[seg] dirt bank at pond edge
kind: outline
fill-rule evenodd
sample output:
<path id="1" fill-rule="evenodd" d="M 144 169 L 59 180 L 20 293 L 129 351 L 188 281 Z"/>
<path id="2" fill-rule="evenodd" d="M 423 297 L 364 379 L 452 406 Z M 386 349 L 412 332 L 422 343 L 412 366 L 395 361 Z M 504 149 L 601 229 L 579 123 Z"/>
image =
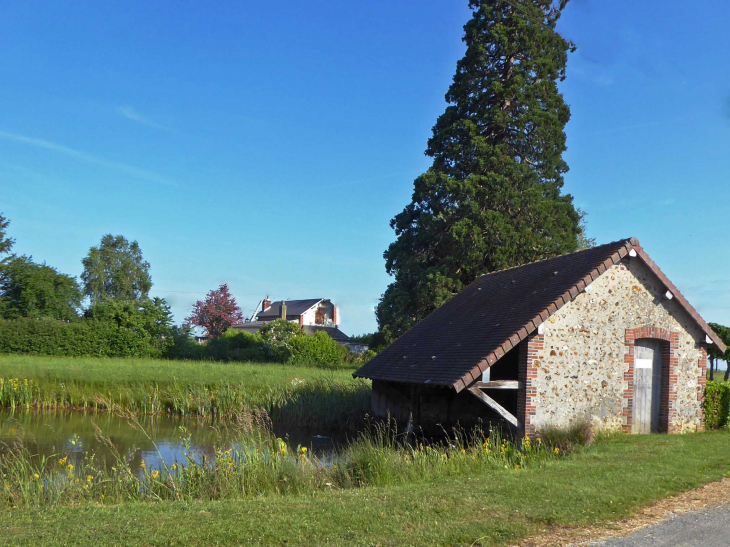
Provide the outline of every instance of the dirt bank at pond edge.
<path id="1" fill-rule="evenodd" d="M 568 545 L 579 546 L 610 538 L 626 536 L 637 530 L 656 524 L 673 515 L 715 508 L 730 503 L 730 478 L 725 478 L 721 480 L 681 494 L 663 499 L 652 505 L 641 509 L 633 515 L 627 518 L 601 526 L 577 528 L 567 527 L 546 527 L 540 535 L 527 538 L 517 545 L 528 547 L 564 546 Z"/>

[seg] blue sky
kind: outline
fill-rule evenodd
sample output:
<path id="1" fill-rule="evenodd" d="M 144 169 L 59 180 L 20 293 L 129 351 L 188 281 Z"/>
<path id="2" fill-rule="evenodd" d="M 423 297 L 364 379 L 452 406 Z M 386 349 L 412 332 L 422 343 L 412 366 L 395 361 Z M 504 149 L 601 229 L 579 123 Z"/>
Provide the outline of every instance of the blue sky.
<path id="1" fill-rule="evenodd" d="M 0 11 L 0 211 L 10 218 L 17 251 L 79 276 L 82 256 L 107 232 L 138 240 L 152 271 L 153 295 L 168 298 L 178 322 L 209 289 L 226 281 L 247 314 L 266 293 L 275 298 L 332 298 L 341 306 L 342 328 L 350 335 L 376 329 L 373 307 L 389 281 L 381 254 L 394 237 L 387 222 L 410 200 L 413 179 L 431 164 L 423 154 L 432 125 L 445 106 L 443 98 L 464 49 L 460 35 L 469 14 L 466 1 L 337 2 L 324 0 L 293 4 L 264 2 L 2 3 Z M 728 66 L 730 6 L 719 0 L 703 2 L 690 10 L 680 1 L 607 2 L 573 0 L 565 11 L 559 30 L 578 45 L 561 88 L 572 110 L 566 158 L 570 166 L 565 189 L 588 214 L 589 235 L 601 243 L 634 235 L 707 320 L 730 324 L 730 258 L 727 253 L 730 152 L 730 72 Z"/>

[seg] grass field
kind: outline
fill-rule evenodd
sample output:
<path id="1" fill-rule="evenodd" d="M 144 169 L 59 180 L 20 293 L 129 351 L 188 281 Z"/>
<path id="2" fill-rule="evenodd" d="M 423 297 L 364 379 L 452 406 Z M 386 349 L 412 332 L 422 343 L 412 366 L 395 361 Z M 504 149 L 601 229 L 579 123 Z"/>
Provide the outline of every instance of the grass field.
<path id="1" fill-rule="evenodd" d="M 2 355 L 0 359 L 0 406 L 9 407 L 51 409 L 65 408 L 88 409 L 106 409 L 113 404 L 136 413 L 168 413 L 182 415 L 208 416 L 265 410 L 275 421 L 295 425 L 339 426 L 360 416 L 369 409 L 369 383 L 351 378 L 353 368 L 330 370 L 279 364 L 243 363 L 221 363 L 134 359 L 63 358 L 53 357 Z"/>
<path id="2" fill-rule="evenodd" d="M 488 545 L 515 542 L 549 526 L 583 526 L 605 523 L 627 516 L 641 506 L 730 474 L 730 464 L 727 457 L 730 437 L 725 430 L 698 434 L 634 436 L 622 435 L 601 439 L 572 456 L 521 469 L 493 468 L 480 472 L 392 486 L 337 490 L 315 490 L 310 494 L 239 501 L 132 503 L 113 505 L 90 504 L 42 510 L 8 510 L 0 513 L 0 542 L 7 544 L 129 544 L 158 545 L 174 543 L 359 544 L 401 545 L 445 544 Z"/>

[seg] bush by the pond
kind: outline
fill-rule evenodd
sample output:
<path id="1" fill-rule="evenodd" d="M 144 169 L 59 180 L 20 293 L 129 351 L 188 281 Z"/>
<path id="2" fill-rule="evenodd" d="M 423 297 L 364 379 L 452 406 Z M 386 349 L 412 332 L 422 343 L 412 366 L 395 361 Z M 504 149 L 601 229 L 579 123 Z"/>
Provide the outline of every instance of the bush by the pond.
<path id="1" fill-rule="evenodd" d="M 0 508 L 40 507 L 88 502 L 111 504 L 133 501 L 241 499 L 267 495 L 313 494 L 318 491 L 419 482 L 445 476 L 459 476 L 502 468 L 518 469 L 560 457 L 559 451 L 528 440 L 514 444 L 494 434 L 487 438 L 479 435 L 454 439 L 442 443 L 407 445 L 398 434 L 384 427 L 364 433 L 338 454 L 321 460 L 310 455 L 306 447 L 293 447 L 264 428 L 249 430 L 232 442 L 216 447 L 213 458 L 194 453 L 188 448 L 181 461 L 169 464 L 147 465 L 132 455 L 116 453 L 112 442 L 100 430 L 97 435 L 105 441 L 116 455 L 116 464 L 108 467 L 92 453 L 72 454 L 61 453 L 49 458 L 34 456 L 20 444 L 0 454 Z"/>
<path id="2" fill-rule="evenodd" d="M 705 426 L 709 429 L 715 429 L 723 427 L 728 424 L 728 416 L 730 412 L 730 386 L 727 382 L 713 381 L 708 381 L 706 387 L 704 406 L 705 420 Z"/>
<path id="3" fill-rule="evenodd" d="M 320 331 L 311 336 L 302 335 L 293 338 L 289 341 L 290 361 L 301 364 L 313 364 L 319 366 L 330 367 L 334 367 L 347 361 L 349 357 L 349 351 L 340 345 L 324 332 Z"/>

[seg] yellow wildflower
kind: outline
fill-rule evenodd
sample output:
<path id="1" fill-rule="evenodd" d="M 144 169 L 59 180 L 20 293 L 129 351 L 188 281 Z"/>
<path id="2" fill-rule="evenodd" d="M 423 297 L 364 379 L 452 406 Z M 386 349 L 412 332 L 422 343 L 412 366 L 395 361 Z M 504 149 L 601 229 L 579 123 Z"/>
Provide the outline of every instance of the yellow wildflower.
<path id="1" fill-rule="evenodd" d="M 89 475 L 86 477 L 88 482 L 92 482 L 93 478 L 93 476 L 91 475 Z"/>
<path id="2" fill-rule="evenodd" d="M 553 451 L 554 453 L 554 454 L 558 455 L 560 451 L 558 447 L 555 447 Z"/>
<path id="3" fill-rule="evenodd" d="M 39 479 L 39 474 L 36 473 L 33 475 L 35 479 Z"/>
<path id="4" fill-rule="evenodd" d="M 157 479 L 159 475 L 159 471 L 155 470 L 153 470 L 150 475 L 152 479 Z"/>
<path id="5" fill-rule="evenodd" d="M 73 470 L 74 468 L 73 464 L 70 464 L 70 463 L 66 466 L 69 472 Z"/>
<path id="6" fill-rule="evenodd" d="M 142 461 L 140 465 L 140 468 L 144 470 L 145 468 L 146 470 L 146 465 L 144 461 Z"/>
<path id="7" fill-rule="evenodd" d="M 171 468 L 172 470 L 176 470 L 178 467 L 176 463 L 175 463 L 173 464 L 172 464 Z"/>
<path id="8" fill-rule="evenodd" d="M 66 463 L 67 459 L 67 457 L 66 457 L 59 459 L 58 463 L 62 466 L 63 465 Z"/>

